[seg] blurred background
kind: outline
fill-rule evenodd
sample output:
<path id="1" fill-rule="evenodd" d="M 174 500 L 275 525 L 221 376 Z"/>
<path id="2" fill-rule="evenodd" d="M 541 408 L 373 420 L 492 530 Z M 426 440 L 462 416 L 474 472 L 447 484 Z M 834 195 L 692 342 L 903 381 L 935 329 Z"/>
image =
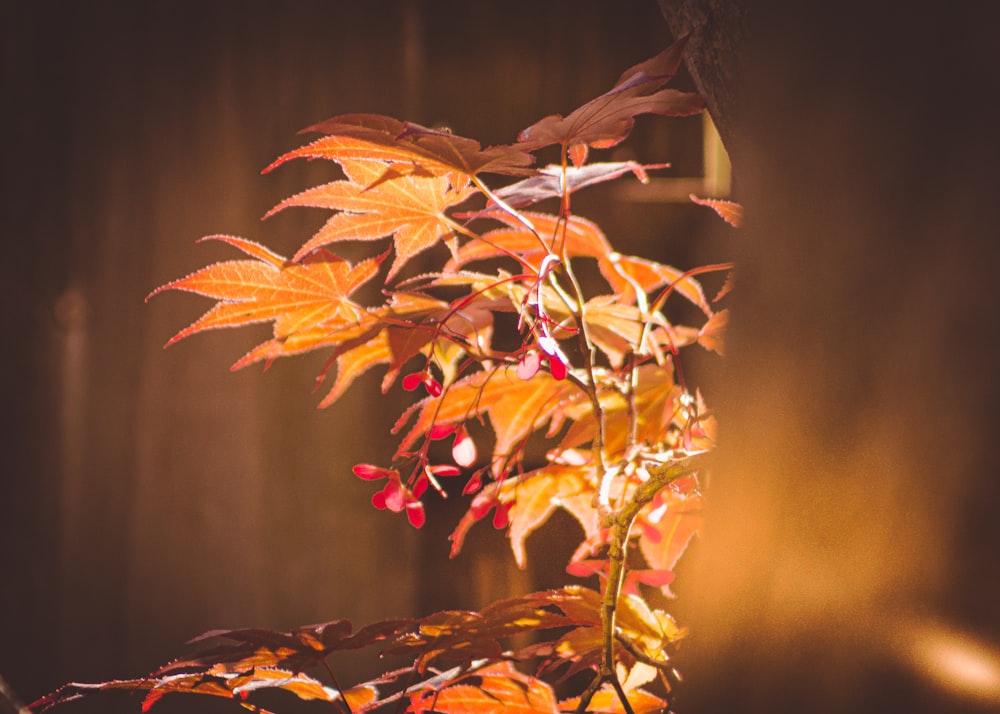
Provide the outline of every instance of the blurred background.
<path id="1" fill-rule="evenodd" d="M 371 488 L 348 472 L 394 447 L 387 432 L 402 403 L 376 396 L 379 374 L 361 381 L 342 403 L 320 413 L 310 392 L 323 355 L 230 374 L 227 367 L 268 331 L 204 334 L 163 351 L 161 344 L 207 309 L 207 301 L 177 293 L 142 302 L 152 288 L 233 253 L 194 240 L 218 232 L 244 235 L 287 255 L 322 223 L 322 212 L 287 211 L 262 224 L 257 219 L 283 197 L 331 176 L 332 167 L 298 162 L 261 178 L 259 170 L 302 141 L 298 129 L 341 112 L 379 112 L 449 128 L 487 144 L 505 143 L 540 116 L 568 110 L 608 89 L 623 69 L 665 48 L 672 38 L 656 2 L 343 3 L 303 2 L 3 3 L 3 321 L 5 332 L 0 509 L 0 673 L 28 701 L 68 680 L 88 681 L 141 674 L 178 653 L 184 641 L 207 628 L 248 626 L 283 628 L 341 617 L 363 622 L 450 607 L 475 607 L 492 598 L 562 582 L 562 553 L 578 534 L 566 519 L 528 542 L 531 571 L 516 571 L 504 541 L 484 525 L 473 531 L 463 557 L 448 562 L 446 538 L 461 504 L 435 507 L 423 532 L 369 506 Z M 987 3 L 902 11 L 856 3 L 759 1 L 710 65 L 728 66 L 739 100 L 723 134 L 735 163 L 736 195 L 750 207 L 747 229 L 737 235 L 705 210 L 673 200 L 672 183 L 653 188 L 655 200 L 636 204 L 634 191 L 583 193 L 573 206 L 601 223 L 618 249 L 689 266 L 738 254 L 740 273 L 727 361 L 704 370 L 707 400 L 718 407 L 723 443 L 708 489 L 711 506 L 706 533 L 679 567 L 675 613 L 693 632 L 682 651 L 685 682 L 672 703 L 676 712 L 995 712 L 1000 701 L 1000 499 L 995 452 L 1000 399 L 995 200 L 1000 118 L 995 9 Z M 704 173 L 701 121 L 640 121 L 635 137 L 614 157 L 673 162 L 673 179 Z M 679 16 L 721 23 L 744 2 L 663 0 Z M 373 663 L 348 661 L 344 679 L 374 672 Z"/>

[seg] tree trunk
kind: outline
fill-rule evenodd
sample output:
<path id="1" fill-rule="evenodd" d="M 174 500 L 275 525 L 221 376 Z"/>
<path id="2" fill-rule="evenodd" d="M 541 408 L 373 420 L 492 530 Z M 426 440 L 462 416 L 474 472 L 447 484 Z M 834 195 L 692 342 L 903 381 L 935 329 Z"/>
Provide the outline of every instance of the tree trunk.
<path id="1" fill-rule="evenodd" d="M 749 0 L 657 0 L 672 34 L 677 38 L 689 33 L 691 37 L 687 49 L 685 64 L 706 102 L 707 108 L 730 154 L 739 149 L 740 120 L 737 94 L 739 72 L 745 49 Z"/>

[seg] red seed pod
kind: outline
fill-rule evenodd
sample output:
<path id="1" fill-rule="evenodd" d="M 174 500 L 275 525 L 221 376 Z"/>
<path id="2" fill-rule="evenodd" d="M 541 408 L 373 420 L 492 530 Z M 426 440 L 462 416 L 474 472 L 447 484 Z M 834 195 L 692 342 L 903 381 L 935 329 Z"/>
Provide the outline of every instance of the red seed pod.
<path id="1" fill-rule="evenodd" d="M 414 502 L 408 503 L 406 507 L 406 515 L 409 522 L 413 527 L 418 529 L 422 527 L 426 520 L 426 515 L 422 503 L 415 501 Z"/>
<path id="2" fill-rule="evenodd" d="M 380 480 L 386 478 L 391 478 L 398 474 L 393 470 L 387 469 L 369 464 L 359 464 L 354 466 L 352 470 L 355 475 L 364 480 Z"/>

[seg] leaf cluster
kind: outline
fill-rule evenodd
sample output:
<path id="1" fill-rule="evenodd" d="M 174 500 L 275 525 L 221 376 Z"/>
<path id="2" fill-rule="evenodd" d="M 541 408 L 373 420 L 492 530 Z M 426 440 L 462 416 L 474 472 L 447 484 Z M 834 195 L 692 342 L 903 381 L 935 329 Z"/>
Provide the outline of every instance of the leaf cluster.
<path id="1" fill-rule="evenodd" d="M 270 714 L 252 701 L 255 692 L 275 689 L 305 700 L 327 701 L 342 711 L 363 713 L 402 702 L 411 711 L 492 711 L 496 709 L 555 713 L 572 705 L 558 701 L 552 686 L 539 677 L 526 675 L 515 667 L 516 663 L 541 661 L 540 671 L 569 676 L 592 665 L 601 657 L 600 593 L 578 586 L 569 586 L 492 603 L 479 612 L 445 610 L 420 619 L 388 620 L 353 631 L 350 621 L 338 620 L 282 632 L 260 629 L 213 630 L 188 643 L 201 647 L 190 656 L 173 661 L 140 679 L 110 681 L 99 684 L 70 683 L 32 705 L 38 713 L 94 692 L 120 689 L 143 692 L 142 711 L 147 711 L 166 694 L 196 694 L 232 699 L 252 710 Z M 630 646 L 623 665 L 634 673 L 628 697 L 640 711 L 664 706 L 665 701 L 637 687 L 657 677 L 656 654 L 683 634 L 667 613 L 650 609 L 641 598 L 631 595 L 624 598 L 621 637 Z M 376 678 L 342 690 L 326 660 L 335 653 L 376 647 L 387 660 L 406 663 Z M 524 632 L 548 633 L 531 645 L 512 648 L 508 645 Z"/>
<path id="2" fill-rule="evenodd" d="M 451 535 L 452 556 L 459 554 L 468 530 L 485 517 L 507 533 L 517 564 L 526 565 L 525 539 L 561 508 L 578 521 L 584 535 L 567 568 L 568 575 L 599 578 L 601 592 L 574 585 L 491 604 L 478 612 L 440 612 L 418 620 L 385 621 L 356 631 L 343 619 L 282 633 L 256 629 L 209 632 L 195 644 L 215 643 L 144 678 L 93 685 L 71 684 L 37 703 L 42 709 L 97 689 L 144 690 L 144 710 L 168 692 L 230 697 L 244 704 L 257 689 L 278 689 L 357 713 L 398 702 L 409 711 L 655 711 L 666 702 L 641 687 L 672 672 L 669 651 L 684 633 L 667 614 L 647 603 L 645 587 L 669 596 L 676 563 L 701 525 L 700 455 L 714 446 L 715 422 L 700 393 L 686 385 L 680 351 L 692 345 L 722 354 L 728 311 L 715 308 L 732 282 L 710 301 L 699 276 L 732 269 L 727 263 L 685 269 L 616 251 L 600 227 L 570 210 L 575 191 L 632 174 L 640 181 L 667 164 L 589 161 L 591 151 L 615 146 L 627 137 L 638 114 L 685 116 L 704 109 L 699 96 L 664 87 L 680 65 L 686 38 L 655 57 L 627 70 L 609 91 L 564 116 L 552 115 L 525 129 L 511 145 L 484 148 L 472 139 L 384 116 L 361 114 L 338 116 L 311 128 L 320 137 L 278 158 L 267 171 L 299 158 L 337 163 L 343 177 L 284 199 L 266 215 L 301 206 L 331 211 L 329 219 L 288 258 L 242 237 L 210 236 L 244 254 L 237 259 L 215 263 L 153 291 L 188 291 L 215 300 L 213 307 L 167 343 L 212 329 L 271 323 L 273 335 L 235 362 L 233 369 L 322 349 L 329 357 L 317 383 L 333 378 L 319 406 L 334 404 L 364 372 L 383 368 L 382 391 L 398 385 L 416 397 L 393 427 L 399 443 L 388 463 L 356 465 L 353 474 L 376 485 L 372 505 L 404 515 L 417 528 L 425 524 L 424 498 L 457 492 L 445 480 L 456 479 L 470 505 Z M 376 680 L 342 689 L 326 659 L 334 652 L 372 647 L 405 663 Z M 566 677 L 587 670 L 596 676 L 582 697 L 560 703 L 544 677 Z M 353 265 L 334 251 L 342 241 L 386 241 L 392 243 Z M 700 317 L 692 324 L 676 324 L 665 316 L 669 300 L 684 300 Z M 441 244 L 449 256 L 433 272 L 417 268 L 415 258 Z M 717 199 L 696 199 L 738 225 L 740 207 Z M 379 275 L 384 287 L 381 300 L 371 305 L 358 298 L 360 288 Z M 532 151 L 555 145 L 560 162 L 536 168 Z M 584 286 L 579 277 L 583 263 L 596 265 L 599 281 Z M 492 188 L 485 177 L 508 177 L 509 183 Z M 558 204 L 552 213 L 537 209 L 545 201 Z M 432 444 L 447 441 L 448 458 Z"/>

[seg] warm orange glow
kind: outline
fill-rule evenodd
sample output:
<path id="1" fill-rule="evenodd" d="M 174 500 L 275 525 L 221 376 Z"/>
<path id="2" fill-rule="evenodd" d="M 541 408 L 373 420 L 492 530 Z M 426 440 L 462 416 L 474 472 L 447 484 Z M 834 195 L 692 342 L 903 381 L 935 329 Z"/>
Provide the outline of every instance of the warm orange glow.
<path id="1" fill-rule="evenodd" d="M 908 654 L 914 666 L 939 685 L 958 695 L 977 699 L 986 702 L 1000 702 L 1000 650 L 970 635 L 937 623 L 923 623 L 914 625 L 909 635 Z"/>

